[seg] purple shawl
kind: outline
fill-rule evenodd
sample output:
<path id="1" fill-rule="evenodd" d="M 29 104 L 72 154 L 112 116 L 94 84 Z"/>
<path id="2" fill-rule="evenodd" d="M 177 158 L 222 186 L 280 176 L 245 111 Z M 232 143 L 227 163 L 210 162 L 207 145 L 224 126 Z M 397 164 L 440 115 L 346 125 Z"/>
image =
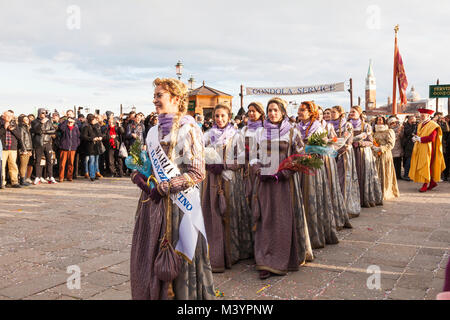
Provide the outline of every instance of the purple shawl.
<path id="1" fill-rule="evenodd" d="M 355 119 L 350 119 L 350 121 L 354 129 L 359 128 L 361 127 L 362 123 L 361 119 L 353 120 Z"/>
<path id="2" fill-rule="evenodd" d="M 308 134 L 306 137 L 306 131 L 310 125 L 311 121 L 306 122 L 308 123 L 302 123 L 304 122 L 300 121 L 297 126 L 301 134 L 303 140 L 308 138 L 319 129 L 322 127 L 321 123 L 318 121 L 314 121 L 314 122 L 311 126 L 308 132 Z"/>
<path id="3" fill-rule="evenodd" d="M 174 117 L 175 118 L 176 114 L 159 114 L 158 117 L 159 127 L 161 128 L 163 137 L 169 134 L 172 128 L 173 122 Z M 196 123 L 193 117 L 188 115 L 186 115 L 181 118 L 180 122 L 180 126 L 182 126 L 189 123 L 190 124 L 196 124 Z"/>
<path id="4" fill-rule="evenodd" d="M 250 120 L 249 118 L 247 125 L 248 129 L 252 131 L 253 131 L 261 127 L 263 127 L 263 121 L 259 120 L 255 121 L 255 122 Z"/>
<path id="5" fill-rule="evenodd" d="M 233 136 L 236 132 L 237 131 L 234 126 L 230 122 L 228 125 L 223 128 L 217 128 L 219 127 L 215 124 L 214 124 L 211 130 L 211 135 L 210 139 L 212 144 L 225 144 L 227 140 Z"/>
<path id="6" fill-rule="evenodd" d="M 346 120 L 343 117 L 342 119 L 332 120 L 328 122 L 333 125 L 334 129 L 337 134 L 338 134 L 340 130 L 341 132 L 345 131 Z"/>
<path id="7" fill-rule="evenodd" d="M 272 131 L 275 130 L 279 130 L 279 134 L 278 138 L 282 137 L 283 136 L 287 133 L 288 133 L 292 126 L 289 121 L 289 117 L 285 117 L 281 124 L 274 124 L 268 119 L 264 121 L 264 128 L 266 129 L 267 135 L 267 139 L 270 140 L 272 139 Z"/>

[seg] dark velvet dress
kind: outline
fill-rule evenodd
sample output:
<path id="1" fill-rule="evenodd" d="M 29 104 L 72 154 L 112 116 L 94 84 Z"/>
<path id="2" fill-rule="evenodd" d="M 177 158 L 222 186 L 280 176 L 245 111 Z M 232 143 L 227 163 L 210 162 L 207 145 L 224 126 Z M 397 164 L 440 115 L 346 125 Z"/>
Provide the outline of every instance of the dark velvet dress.
<path id="1" fill-rule="evenodd" d="M 252 208 L 255 227 L 255 253 L 256 269 L 268 271 L 282 276 L 289 271 L 297 271 L 303 263 L 314 260 L 308 233 L 308 229 L 303 204 L 298 173 L 290 171 L 282 171 L 284 178 L 276 182 L 272 181 L 262 182 L 259 177 L 255 180 L 255 189 Z M 299 133 L 296 128 L 292 128 L 289 132 L 279 138 L 279 164 L 291 155 L 301 153 L 303 146 Z M 270 143 L 268 143 L 266 152 L 260 153 L 259 163 L 253 163 L 262 170 L 272 165 L 268 161 L 272 152 Z M 265 128 L 260 128 L 256 134 L 257 148 L 262 148 L 266 135 Z M 269 174 L 276 174 L 277 163 L 275 170 Z M 266 154 L 266 159 L 260 154 Z"/>

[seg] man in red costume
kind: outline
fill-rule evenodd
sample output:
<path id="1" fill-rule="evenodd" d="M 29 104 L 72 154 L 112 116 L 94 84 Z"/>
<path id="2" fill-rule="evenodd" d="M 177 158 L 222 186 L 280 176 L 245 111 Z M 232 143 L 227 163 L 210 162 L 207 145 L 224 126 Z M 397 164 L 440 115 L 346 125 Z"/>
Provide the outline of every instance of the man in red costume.
<path id="1" fill-rule="evenodd" d="M 419 109 L 421 116 L 421 122 L 418 127 L 416 136 L 415 134 L 412 139 L 415 144 L 411 160 L 411 166 L 409 176 L 414 182 L 423 183 L 422 188 L 418 191 L 425 192 L 434 189 L 437 185 L 437 181 L 440 181 L 440 177 L 445 168 L 445 163 L 443 155 L 442 142 L 442 130 L 438 123 L 431 120 L 431 115 L 433 114 L 433 110 L 427 109 Z"/>

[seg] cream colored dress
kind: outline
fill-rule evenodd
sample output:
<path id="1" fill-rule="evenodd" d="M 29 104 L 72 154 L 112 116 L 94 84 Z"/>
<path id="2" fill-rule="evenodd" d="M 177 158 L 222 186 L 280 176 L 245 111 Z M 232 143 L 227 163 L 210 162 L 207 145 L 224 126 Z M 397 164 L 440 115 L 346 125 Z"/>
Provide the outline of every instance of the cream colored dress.
<path id="1" fill-rule="evenodd" d="M 386 125 L 377 125 L 375 128 L 374 139 L 381 149 L 381 151 L 374 150 L 374 155 L 376 159 L 376 165 L 383 192 L 383 200 L 391 200 L 400 196 L 398 188 L 393 160 L 392 151 L 395 145 L 395 132 Z"/>

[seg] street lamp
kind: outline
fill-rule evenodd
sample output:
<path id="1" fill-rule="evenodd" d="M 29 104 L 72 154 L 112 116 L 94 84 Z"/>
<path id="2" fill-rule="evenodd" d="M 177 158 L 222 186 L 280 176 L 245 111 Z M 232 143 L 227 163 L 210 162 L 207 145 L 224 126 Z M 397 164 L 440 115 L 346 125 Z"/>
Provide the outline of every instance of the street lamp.
<path id="1" fill-rule="evenodd" d="M 182 62 L 179 60 L 177 64 L 175 65 L 176 69 L 176 73 L 178 77 L 178 80 L 181 80 L 181 78 L 183 66 Z"/>
<path id="2" fill-rule="evenodd" d="M 188 81 L 188 82 L 190 85 L 190 90 L 193 90 L 193 85 L 194 87 L 195 80 L 192 75 L 191 76 Z"/>

